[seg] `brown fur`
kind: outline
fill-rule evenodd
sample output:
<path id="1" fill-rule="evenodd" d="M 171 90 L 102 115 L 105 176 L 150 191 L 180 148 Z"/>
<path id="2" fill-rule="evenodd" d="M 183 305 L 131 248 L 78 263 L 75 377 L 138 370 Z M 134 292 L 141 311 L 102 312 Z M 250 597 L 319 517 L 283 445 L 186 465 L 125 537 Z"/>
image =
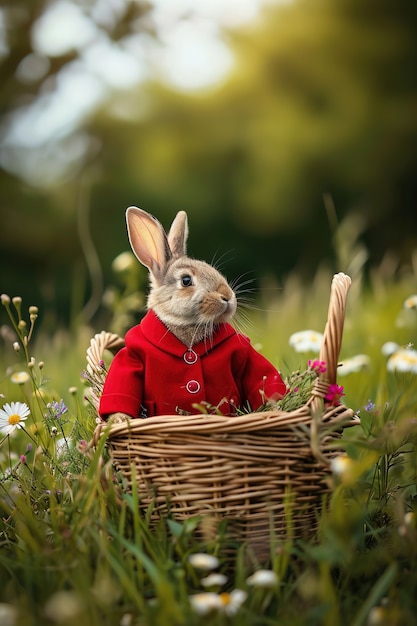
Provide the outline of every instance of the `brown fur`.
<path id="1" fill-rule="evenodd" d="M 203 261 L 191 259 L 186 256 L 186 242 L 188 234 L 187 214 L 183 211 L 178 213 L 167 236 L 159 221 L 137 207 L 130 207 L 127 211 L 127 220 L 130 242 L 136 257 L 150 270 L 150 289 L 147 304 L 174 335 L 188 347 L 204 339 L 209 339 L 217 324 L 230 321 L 236 310 L 236 296 L 225 278 L 215 268 Z M 190 276 L 193 284 L 185 287 L 181 281 L 183 276 Z"/>

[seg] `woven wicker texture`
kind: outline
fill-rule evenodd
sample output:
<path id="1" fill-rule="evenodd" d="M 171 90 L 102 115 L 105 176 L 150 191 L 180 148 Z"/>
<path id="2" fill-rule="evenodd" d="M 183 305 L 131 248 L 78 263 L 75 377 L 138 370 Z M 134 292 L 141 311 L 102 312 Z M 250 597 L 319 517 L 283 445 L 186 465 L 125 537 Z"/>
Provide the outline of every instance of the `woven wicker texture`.
<path id="1" fill-rule="evenodd" d="M 91 340 L 86 356 L 87 361 L 86 374 L 90 387 L 90 398 L 97 411 L 104 383 L 106 372 L 103 361 L 104 352 L 107 350 L 114 354 L 124 345 L 124 341 L 116 334 L 103 331 L 94 336 Z"/>
<path id="2" fill-rule="evenodd" d="M 337 363 L 342 339 L 346 300 L 351 280 L 340 272 L 332 280 L 328 317 L 319 358 L 327 363 L 327 371 L 317 379 L 308 402 L 299 409 L 289 412 L 273 410 L 232 417 L 212 415 L 171 415 L 132 420 L 126 423 L 98 426 L 95 435 L 96 440 L 106 430 L 114 464 L 123 474 L 130 487 L 134 479 L 138 486 L 142 507 L 154 506 L 153 516 L 170 514 L 181 521 L 193 515 L 213 516 L 216 520 L 228 520 L 229 533 L 239 541 L 248 541 L 257 554 L 262 556 L 272 530 L 275 536 L 309 536 L 315 529 L 317 514 L 328 489 L 327 478 L 331 459 L 340 452 L 334 447 L 345 427 L 359 422 L 351 409 L 344 406 L 326 406 L 323 400 L 331 384 L 336 382 Z M 93 398 L 98 399 L 103 378 L 100 363 L 102 351 L 108 346 L 104 337 L 96 335 L 89 350 L 89 365 L 92 373 L 100 370 Z M 119 346 L 114 337 L 110 335 L 113 345 Z"/>

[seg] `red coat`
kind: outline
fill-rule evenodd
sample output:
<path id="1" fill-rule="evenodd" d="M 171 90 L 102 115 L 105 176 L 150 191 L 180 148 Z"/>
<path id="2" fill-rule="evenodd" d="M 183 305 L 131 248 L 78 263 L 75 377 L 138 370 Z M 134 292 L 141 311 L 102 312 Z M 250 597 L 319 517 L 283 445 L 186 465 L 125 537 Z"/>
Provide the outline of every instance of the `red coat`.
<path id="1" fill-rule="evenodd" d="M 212 406 L 217 406 L 222 414 L 236 414 L 236 408 L 248 408 L 248 403 L 253 411 L 263 404 L 265 397 L 277 399 L 286 393 L 286 387 L 277 370 L 252 347 L 248 338 L 238 333 L 228 324 L 222 324 L 214 334 L 211 340 L 201 341 L 190 350 L 170 332 L 153 311 L 149 311 L 140 324 L 129 330 L 125 338 L 125 346 L 114 358 L 107 375 L 99 409 L 102 418 L 116 412 L 122 412 L 132 417 L 163 415 L 178 413 L 198 413 L 202 411 L 192 405 L 208 402 Z"/>

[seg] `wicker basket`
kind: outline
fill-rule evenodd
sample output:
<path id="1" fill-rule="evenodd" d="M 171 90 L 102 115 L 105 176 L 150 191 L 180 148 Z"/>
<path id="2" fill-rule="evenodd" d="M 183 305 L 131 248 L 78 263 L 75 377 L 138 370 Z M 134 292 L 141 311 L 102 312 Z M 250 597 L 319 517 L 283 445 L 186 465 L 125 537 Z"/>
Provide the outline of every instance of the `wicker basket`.
<path id="1" fill-rule="evenodd" d="M 330 384 L 336 382 L 337 363 L 342 339 L 346 298 L 352 280 L 340 272 L 332 280 L 328 317 L 319 358 L 327 363 L 327 371 L 317 379 L 308 402 L 299 409 L 289 412 L 273 410 L 232 417 L 212 415 L 169 415 L 135 420 L 110 426 L 100 424 L 95 433 L 95 441 L 107 427 L 109 444 L 114 464 L 123 474 L 130 487 L 134 479 L 138 486 L 142 507 L 153 506 L 153 516 L 170 515 L 180 521 L 195 515 L 226 521 L 229 535 L 240 542 L 247 541 L 261 558 L 266 556 L 271 532 L 279 540 L 289 534 L 295 537 L 310 537 L 316 528 L 317 514 L 329 489 L 327 478 L 331 459 L 340 452 L 336 445 L 345 427 L 359 422 L 347 406 L 326 406 L 324 400 Z M 95 336 L 87 353 L 88 372 L 95 381 L 92 398 L 97 408 L 103 380 L 102 354 L 105 349 L 117 350 L 123 343 L 116 335 L 102 333 Z"/>

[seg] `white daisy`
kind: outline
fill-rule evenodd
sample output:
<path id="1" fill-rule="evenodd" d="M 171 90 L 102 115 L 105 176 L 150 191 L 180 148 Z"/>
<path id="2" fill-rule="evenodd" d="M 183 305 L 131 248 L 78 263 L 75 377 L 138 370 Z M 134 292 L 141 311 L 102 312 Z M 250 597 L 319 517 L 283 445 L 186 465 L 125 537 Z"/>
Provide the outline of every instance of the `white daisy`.
<path id="1" fill-rule="evenodd" d="M 392 341 L 387 341 L 389 342 L 384 343 L 382 347 L 381 351 L 384 356 L 389 356 L 393 354 L 398 350 L 400 346 L 396 342 Z"/>
<path id="2" fill-rule="evenodd" d="M 340 376 L 347 375 L 353 372 L 358 372 L 368 368 L 370 364 L 370 359 L 367 355 L 363 354 L 359 354 L 354 356 L 343 361 L 339 364 L 338 373 Z"/>
<path id="3" fill-rule="evenodd" d="M 339 476 L 343 475 L 351 470 L 353 463 L 351 459 L 347 456 L 342 454 L 332 459 L 331 462 L 330 467 L 333 473 Z"/>
<path id="4" fill-rule="evenodd" d="M 300 353 L 309 352 L 314 352 L 319 353 L 322 342 L 323 337 L 322 333 L 312 330 L 305 330 L 294 333 L 290 336 L 289 341 L 289 345 L 294 348 L 295 351 Z"/>
<path id="5" fill-rule="evenodd" d="M 30 380 L 30 377 L 28 373 L 24 371 L 18 371 L 20 372 L 15 372 L 11 374 L 10 378 L 11 382 L 15 383 L 16 384 L 23 384 L 29 380 Z"/>
<path id="6" fill-rule="evenodd" d="M 388 371 L 411 372 L 417 375 L 417 351 L 410 349 L 401 349 L 396 352 L 390 356 L 387 363 L 387 367 Z"/>
<path id="7" fill-rule="evenodd" d="M 226 592 L 218 594 L 213 592 L 204 592 L 192 595 L 189 599 L 191 606 L 195 613 L 202 615 L 206 615 L 214 611 L 220 612 L 230 616 L 235 615 L 239 610 L 247 597 L 247 593 L 240 589 L 234 589 L 231 593 Z"/>
<path id="8" fill-rule="evenodd" d="M 409 309 L 417 309 L 417 295 L 410 295 L 404 302 L 404 308 Z"/>
<path id="9" fill-rule="evenodd" d="M 211 592 L 203 592 L 201 593 L 195 594 L 189 597 L 190 604 L 195 613 L 202 615 L 206 615 L 211 612 L 215 610 L 219 610 L 222 608 L 223 604 L 220 597 L 217 593 Z"/>
<path id="10" fill-rule="evenodd" d="M 274 587 L 278 582 L 278 577 L 276 573 L 272 570 L 266 569 L 260 569 L 246 579 L 247 584 L 256 587 Z"/>
<path id="11" fill-rule="evenodd" d="M 211 573 L 206 577 L 200 580 L 201 584 L 205 587 L 214 587 L 218 586 L 220 587 L 224 585 L 227 581 L 229 579 L 224 574 L 220 573 Z"/>
<path id="12" fill-rule="evenodd" d="M 122 273 L 135 268 L 137 264 L 137 262 L 133 254 L 129 250 L 121 253 L 113 260 L 112 264 L 112 268 L 115 273 Z"/>
<path id="13" fill-rule="evenodd" d="M 240 589 L 235 589 L 230 593 L 225 592 L 220 594 L 220 598 L 222 605 L 222 609 L 224 613 L 230 616 L 234 615 L 238 612 L 245 601 L 247 597 L 247 593 Z"/>
<path id="14" fill-rule="evenodd" d="M 22 428 L 21 422 L 26 420 L 30 413 L 30 409 L 25 403 L 17 402 L 11 402 L 10 404 L 6 403 L 0 411 L 0 431 L 6 434 L 10 434 L 17 428 Z"/>
<path id="15" fill-rule="evenodd" d="M 215 556 L 202 553 L 195 553 L 190 555 L 188 559 L 191 565 L 197 569 L 208 571 L 215 569 L 219 566 L 219 560 Z"/>

